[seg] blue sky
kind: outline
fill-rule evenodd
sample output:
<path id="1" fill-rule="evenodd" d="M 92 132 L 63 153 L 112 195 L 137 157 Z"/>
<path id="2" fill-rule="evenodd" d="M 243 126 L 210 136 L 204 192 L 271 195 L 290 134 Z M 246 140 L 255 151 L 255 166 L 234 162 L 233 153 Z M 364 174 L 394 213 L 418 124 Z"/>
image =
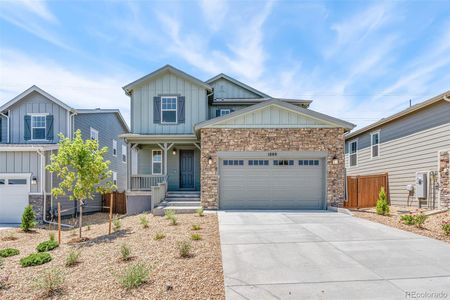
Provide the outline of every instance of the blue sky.
<path id="1" fill-rule="evenodd" d="M 450 5 L 448 1 L 231 1 L 212 1 L 10 1 L 0 1 L 0 103 L 4 103 L 34 83 L 74 107 L 120 108 L 125 117 L 129 118 L 129 101 L 120 87 L 166 64 L 171 64 L 203 80 L 223 72 L 275 97 L 290 97 L 314 100 L 311 108 L 349 121 L 362 126 L 407 107 L 410 99 L 416 103 L 450 89 Z"/>

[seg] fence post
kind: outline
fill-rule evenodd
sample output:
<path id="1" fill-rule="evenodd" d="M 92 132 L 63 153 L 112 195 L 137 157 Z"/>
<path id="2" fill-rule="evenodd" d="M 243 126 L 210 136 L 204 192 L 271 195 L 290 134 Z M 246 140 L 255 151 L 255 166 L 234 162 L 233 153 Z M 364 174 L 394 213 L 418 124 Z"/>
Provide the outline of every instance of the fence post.
<path id="1" fill-rule="evenodd" d="M 58 202 L 58 244 L 61 244 L 61 213 L 60 202 Z"/>
<path id="2" fill-rule="evenodd" d="M 110 193 L 110 198 L 109 215 L 109 234 L 111 234 L 112 224 L 112 219 L 113 203 L 113 193 Z"/>

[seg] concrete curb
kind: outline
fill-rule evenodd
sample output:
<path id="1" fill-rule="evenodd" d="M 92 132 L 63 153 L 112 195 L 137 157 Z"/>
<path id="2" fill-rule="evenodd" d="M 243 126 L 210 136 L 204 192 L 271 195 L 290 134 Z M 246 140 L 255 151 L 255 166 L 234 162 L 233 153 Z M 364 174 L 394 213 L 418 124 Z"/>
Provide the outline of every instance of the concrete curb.
<path id="1" fill-rule="evenodd" d="M 336 207 L 332 206 L 329 206 L 328 209 L 330 211 L 346 214 L 352 216 L 353 216 L 352 212 L 349 210 L 345 208 Z"/>

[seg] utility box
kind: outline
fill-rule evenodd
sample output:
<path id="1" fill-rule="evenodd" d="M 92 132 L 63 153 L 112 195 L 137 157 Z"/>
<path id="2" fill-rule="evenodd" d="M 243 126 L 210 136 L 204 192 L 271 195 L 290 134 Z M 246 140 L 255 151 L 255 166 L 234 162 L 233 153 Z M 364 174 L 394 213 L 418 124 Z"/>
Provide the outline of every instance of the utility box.
<path id="1" fill-rule="evenodd" d="M 416 197 L 419 198 L 427 198 L 427 173 L 423 172 L 421 172 L 416 174 Z"/>

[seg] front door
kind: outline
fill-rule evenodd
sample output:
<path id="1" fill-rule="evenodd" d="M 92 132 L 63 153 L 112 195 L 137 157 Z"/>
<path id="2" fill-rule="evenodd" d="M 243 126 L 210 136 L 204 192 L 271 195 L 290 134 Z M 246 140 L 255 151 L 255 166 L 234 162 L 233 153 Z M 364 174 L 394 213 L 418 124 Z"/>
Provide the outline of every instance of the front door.
<path id="1" fill-rule="evenodd" d="M 194 150 L 180 150 L 180 188 L 183 189 L 192 189 L 195 187 L 194 182 Z"/>

